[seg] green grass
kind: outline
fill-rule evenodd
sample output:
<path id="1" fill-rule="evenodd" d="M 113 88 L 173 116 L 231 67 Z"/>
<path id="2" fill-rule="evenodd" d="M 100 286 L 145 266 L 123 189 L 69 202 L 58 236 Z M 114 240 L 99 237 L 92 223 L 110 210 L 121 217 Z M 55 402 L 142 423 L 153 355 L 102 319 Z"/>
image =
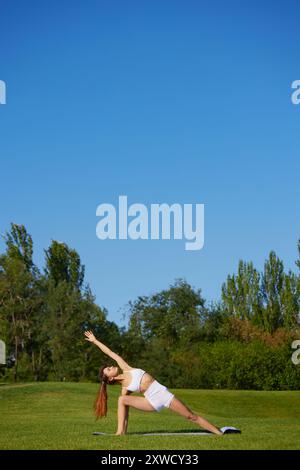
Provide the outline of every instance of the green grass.
<path id="1" fill-rule="evenodd" d="M 176 395 L 195 411 L 219 426 L 231 425 L 242 429 L 242 435 L 208 436 L 154 436 L 150 437 L 133 434 L 140 432 L 174 431 L 185 430 L 195 431 L 200 429 L 169 410 L 158 413 L 146 413 L 131 409 L 127 436 L 92 436 L 93 431 L 116 432 L 116 410 L 119 387 L 110 387 L 109 392 L 109 412 L 107 418 L 96 422 L 93 417 L 92 406 L 97 389 L 96 384 L 74 383 L 56 383 L 52 382 L 16 385 L 0 385 L 0 449 L 106 449 L 111 450 L 136 449 L 159 450 L 234 449 L 300 449 L 300 392 L 276 392 L 201 390 L 176 390 Z"/>

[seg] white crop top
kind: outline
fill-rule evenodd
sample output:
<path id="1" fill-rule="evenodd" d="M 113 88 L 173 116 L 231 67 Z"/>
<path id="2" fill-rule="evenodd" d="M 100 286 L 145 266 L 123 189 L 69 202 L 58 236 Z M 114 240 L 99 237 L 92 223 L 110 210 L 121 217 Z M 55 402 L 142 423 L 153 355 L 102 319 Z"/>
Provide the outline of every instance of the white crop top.
<path id="1" fill-rule="evenodd" d="M 137 392 L 141 391 L 140 390 L 140 386 L 141 380 L 145 372 L 144 370 L 135 368 L 137 369 L 132 369 L 128 372 L 130 372 L 132 376 L 132 380 L 128 387 L 127 388 L 128 391 Z"/>

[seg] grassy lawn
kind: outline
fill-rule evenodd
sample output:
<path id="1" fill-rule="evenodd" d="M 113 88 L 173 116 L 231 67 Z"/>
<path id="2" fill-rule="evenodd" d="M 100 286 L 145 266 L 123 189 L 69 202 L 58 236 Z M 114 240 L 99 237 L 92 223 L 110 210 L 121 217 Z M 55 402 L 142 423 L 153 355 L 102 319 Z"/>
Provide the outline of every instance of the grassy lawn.
<path id="1" fill-rule="evenodd" d="M 276 392 L 197 390 L 176 390 L 176 395 L 195 411 L 219 426 L 234 426 L 242 429 L 242 435 L 208 436 L 142 436 L 134 433 L 168 431 L 195 431 L 200 429 L 169 410 L 158 413 L 146 413 L 131 409 L 127 436 L 92 436 L 93 431 L 112 433 L 116 432 L 116 410 L 119 387 L 110 387 L 109 392 L 109 411 L 108 418 L 95 422 L 93 415 L 92 405 L 98 387 L 94 384 L 78 383 L 56 383 L 52 382 L 16 385 L 0 385 L 0 449 L 107 449 L 111 450 L 138 449 L 192 450 L 197 449 L 300 449 L 300 392 Z"/>

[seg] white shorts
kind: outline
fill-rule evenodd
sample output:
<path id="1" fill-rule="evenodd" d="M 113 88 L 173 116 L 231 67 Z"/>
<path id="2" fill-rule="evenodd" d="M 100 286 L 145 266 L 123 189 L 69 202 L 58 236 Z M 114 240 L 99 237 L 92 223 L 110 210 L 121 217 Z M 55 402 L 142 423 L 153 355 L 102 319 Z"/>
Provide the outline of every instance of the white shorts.
<path id="1" fill-rule="evenodd" d="M 160 411 L 164 408 L 168 408 L 174 396 L 167 388 L 155 380 L 148 388 L 144 394 L 145 397 L 148 401 L 153 407 L 156 411 Z"/>

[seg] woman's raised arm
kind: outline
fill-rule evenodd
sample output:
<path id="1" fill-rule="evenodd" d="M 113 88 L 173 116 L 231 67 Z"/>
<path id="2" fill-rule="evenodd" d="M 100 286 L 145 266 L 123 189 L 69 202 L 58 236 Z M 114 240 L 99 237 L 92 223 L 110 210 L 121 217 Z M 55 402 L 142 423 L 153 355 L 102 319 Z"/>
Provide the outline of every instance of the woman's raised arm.
<path id="1" fill-rule="evenodd" d="M 92 332 L 93 331 L 86 331 L 85 334 L 86 340 L 96 345 L 101 351 L 112 359 L 116 361 L 119 367 L 123 370 L 128 370 L 132 369 L 123 359 L 122 357 L 112 351 L 105 345 L 98 340 L 96 338 Z"/>

